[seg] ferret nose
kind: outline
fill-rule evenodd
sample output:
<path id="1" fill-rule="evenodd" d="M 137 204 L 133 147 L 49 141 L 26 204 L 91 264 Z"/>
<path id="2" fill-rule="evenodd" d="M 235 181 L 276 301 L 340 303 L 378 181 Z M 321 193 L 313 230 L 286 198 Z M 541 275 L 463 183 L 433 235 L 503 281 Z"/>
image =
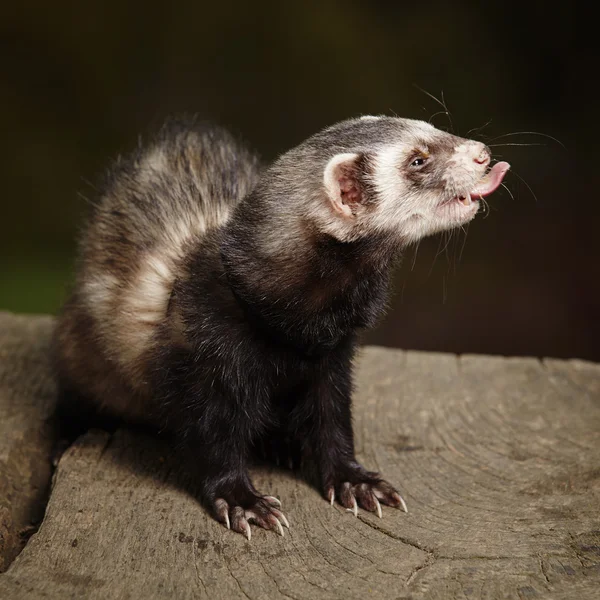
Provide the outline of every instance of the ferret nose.
<path id="1" fill-rule="evenodd" d="M 491 153 L 488 147 L 482 144 L 478 144 L 475 149 L 475 156 L 473 160 L 479 165 L 483 165 L 489 163 L 491 159 Z"/>

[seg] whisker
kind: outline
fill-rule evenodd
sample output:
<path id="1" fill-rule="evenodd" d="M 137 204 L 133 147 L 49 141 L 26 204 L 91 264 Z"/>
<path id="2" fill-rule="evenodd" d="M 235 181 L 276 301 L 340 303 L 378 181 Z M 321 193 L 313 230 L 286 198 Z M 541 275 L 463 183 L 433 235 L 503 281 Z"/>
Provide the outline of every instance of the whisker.
<path id="1" fill-rule="evenodd" d="M 416 263 L 417 256 L 421 241 L 421 239 L 419 239 L 415 247 L 411 268 L 411 272 L 413 271 Z"/>
<path id="2" fill-rule="evenodd" d="M 451 131 L 454 131 L 453 121 L 452 120 L 450 112 L 447 107 L 444 96 L 443 90 L 442 89 L 441 94 L 444 108 L 445 108 L 448 118 L 450 125 Z"/>
<path id="3" fill-rule="evenodd" d="M 461 230 L 456 232 L 456 240 L 454 244 L 454 251 L 453 255 L 454 259 L 454 274 L 458 273 L 458 247 L 463 245 L 460 242 L 461 237 L 461 232 L 466 235 L 465 229 L 461 224 L 460 229 Z"/>
<path id="4" fill-rule="evenodd" d="M 492 119 L 491 119 L 488 121 L 483 125 L 482 126 L 473 128 L 467 132 L 466 137 L 470 137 L 468 136 L 473 132 L 475 132 L 480 131 L 492 123 Z"/>
<path id="5" fill-rule="evenodd" d="M 452 232 L 453 230 L 448 231 L 450 232 L 446 231 L 444 232 L 444 236 L 443 236 L 446 240 L 446 242 L 444 246 L 441 251 L 438 251 L 436 258 L 441 254 L 446 252 L 447 249 L 451 239 Z"/>
<path id="6" fill-rule="evenodd" d="M 440 253 L 440 247 L 444 238 L 443 234 L 442 236 L 439 236 L 438 248 L 431 265 L 427 276 L 427 280 L 430 277 L 433 271 L 435 264 Z"/>
<path id="7" fill-rule="evenodd" d="M 445 102 L 443 90 L 441 94 L 442 98 L 442 101 L 429 92 L 425 90 L 419 86 L 415 83 L 412 84 L 420 91 L 425 94 L 436 102 L 444 109 L 443 113 L 447 115 L 450 126 L 451 131 L 455 130 L 454 129 L 453 122 L 449 111 Z M 440 114 L 439 112 L 435 114 Z"/>
<path id="8" fill-rule="evenodd" d="M 501 138 L 513 136 L 518 135 L 536 135 L 550 139 L 557 143 L 567 151 L 567 147 L 561 141 L 554 137 L 550 135 L 538 132 L 530 131 L 522 131 L 520 132 L 516 132 L 504 134 L 494 137 L 489 141 L 494 141 Z"/>
<path id="9" fill-rule="evenodd" d="M 481 196 L 480 201 L 482 203 L 483 209 L 483 217 L 484 219 L 488 218 L 491 212 L 490 206 L 488 202 L 482 197 Z"/>
<path id="10" fill-rule="evenodd" d="M 505 188 L 511 197 L 513 201 L 517 201 L 516 200 L 513 194 L 506 184 L 502 183 L 501 182 L 501 186 Z"/>
<path id="11" fill-rule="evenodd" d="M 455 274 L 457 273 L 457 265 L 456 256 L 457 246 L 460 239 L 460 234 L 458 228 L 454 231 L 456 231 L 456 236 L 453 236 L 452 250 L 451 255 L 449 261 L 449 268 L 450 266 L 449 272 Z M 459 228 L 462 229 L 462 226 Z"/>
<path id="12" fill-rule="evenodd" d="M 413 85 L 420 91 L 428 96 L 435 101 L 447 111 L 447 109 L 444 103 L 432 94 L 429 92 L 425 90 L 415 83 Z"/>
<path id="13" fill-rule="evenodd" d="M 487 144 L 488 147 L 513 146 L 547 146 L 546 144 L 538 143 L 502 143 L 500 144 Z"/>
<path id="14" fill-rule="evenodd" d="M 456 274 L 457 272 L 457 263 L 456 259 L 457 251 L 458 244 L 460 240 L 460 233 L 459 229 L 462 230 L 462 226 L 460 226 L 455 229 L 456 233 L 453 237 L 451 254 L 449 268 L 449 273 Z"/>
<path id="15" fill-rule="evenodd" d="M 438 115 L 443 114 L 447 116 L 449 116 L 448 115 L 447 111 L 438 111 L 432 115 L 431 116 L 428 121 L 429 123 Z"/>
<path id="16" fill-rule="evenodd" d="M 489 217 L 493 208 L 488 202 L 487 200 L 484 200 L 484 202 L 487 208 L 487 213 L 485 217 L 483 218 L 485 218 Z"/>
<path id="17" fill-rule="evenodd" d="M 517 178 L 523 182 L 533 196 L 537 204 L 538 200 L 538 199 L 532 189 L 526 181 L 512 169 L 511 168 L 511 173 L 515 175 Z"/>
<path id="18" fill-rule="evenodd" d="M 469 225 L 467 222 L 466 227 L 467 228 L 462 230 L 466 233 L 465 234 L 463 244 L 462 244 L 458 259 L 459 263 L 462 259 L 463 252 L 465 247 L 468 234 Z"/>
<path id="19" fill-rule="evenodd" d="M 444 251 L 448 265 L 450 266 L 450 262 L 449 249 L 451 242 L 453 238 L 454 231 L 452 228 L 448 233 L 448 240 L 445 246 Z"/>
<path id="20" fill-rule="evenodd" d="M 402 280 L 402 284 L 400 292 L 400 304 L 403 304 L 404 296 L 404 292 L 408 278 L 403 278 Z"/>

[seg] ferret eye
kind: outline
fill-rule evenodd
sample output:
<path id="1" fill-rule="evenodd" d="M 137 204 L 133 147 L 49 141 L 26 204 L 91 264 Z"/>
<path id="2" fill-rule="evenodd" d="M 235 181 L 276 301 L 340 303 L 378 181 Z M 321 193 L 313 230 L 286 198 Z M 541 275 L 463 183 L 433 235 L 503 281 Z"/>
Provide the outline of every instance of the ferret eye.
<path id="1" fill-rule="evenodd" d="M 426 158 L 422 157 L 421 157 L 414 159 L 410 166 L 413 167 L 417 167 L 421 166 L 426 162 Z"/>

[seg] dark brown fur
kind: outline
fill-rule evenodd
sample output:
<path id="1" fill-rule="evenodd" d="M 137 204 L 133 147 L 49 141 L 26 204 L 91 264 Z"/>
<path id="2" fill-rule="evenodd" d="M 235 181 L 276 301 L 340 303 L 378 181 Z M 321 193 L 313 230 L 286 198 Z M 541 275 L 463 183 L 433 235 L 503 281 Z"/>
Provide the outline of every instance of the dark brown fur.
<path id="1" fill-rule="evenodd" d="M 261 175 L 257 158 L 223 130 L 189 121 L 169 123 L 158 136 L 127 159 L 118 161 L 107 178 L 81 238 L 79 267 L 74 289 L 60 316 L 56 337 L 57 365 L 71 416 L 76 408 L 133 421 L 143 421 L 170 432 L 192 460 L 205 502 L 219 520 L 249 535 L 249 519 L 270 529 L 285 521 L 274 500 L 257 492 L 246 471 L 253 446 L 293 447 L 292 456 L 310 455 L 319 471 L 319 486 L 327 499 L 337 498 L 345 507 L 380 511 L 379 501 L 396 507 L 404 503 L 394 488 L 377 474 L 365 470 L 355 459 L 351 417 L 352 365 L 359 329 L 372 326 L 385 310 L 391 269 L 405 240 L 395 228 L 369 230 L 369 215 L 381 210 L 382 199 L 376 188 L 378 151 L 421 131 L 440 146 L 431 149 L 443 166 L 458 138 L 400 119 L 348 120 L 315 136 L 283 156 Z M 356 158 L 344 165 L 340 204 L 351 205 L 357 228 L 348 235 L 348 219 L 340 225 L 345 233 L 335 236 L 337 223 L 324 192 L 323 174 L 332 157 L 345 153 Z M 414 187 L 442 186 L 442 167 L 433 163 L 405 178 Z M 389 214 L 394 214 L 394 200 L 387 199 Z"/>

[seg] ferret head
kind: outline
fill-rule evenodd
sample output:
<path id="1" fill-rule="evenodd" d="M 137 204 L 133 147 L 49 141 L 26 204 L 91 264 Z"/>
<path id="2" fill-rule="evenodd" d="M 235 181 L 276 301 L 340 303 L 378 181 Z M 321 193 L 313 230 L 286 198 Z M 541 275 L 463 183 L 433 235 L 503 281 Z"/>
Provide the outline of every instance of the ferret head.
<path id="1" fill-rule="evenodd" d="M 490 150 L 482 143 L 457 137 L 421 121 L 387 117 L 363 117 L 339 123 L 310 138 L 300 146 L 283 156 L 275 165 L 277 182 L 286 182 L 288 197 L 305 211 L 305 216 L 318 229 L 342 241 L 351 241 L 375 234 L 391 234 L 403 243 L 408 244 L 429 235 L 468 223 L 478 211 L 480 199 L 497 189 L 510 165 L 502 161 L 490 168 Z"/>

